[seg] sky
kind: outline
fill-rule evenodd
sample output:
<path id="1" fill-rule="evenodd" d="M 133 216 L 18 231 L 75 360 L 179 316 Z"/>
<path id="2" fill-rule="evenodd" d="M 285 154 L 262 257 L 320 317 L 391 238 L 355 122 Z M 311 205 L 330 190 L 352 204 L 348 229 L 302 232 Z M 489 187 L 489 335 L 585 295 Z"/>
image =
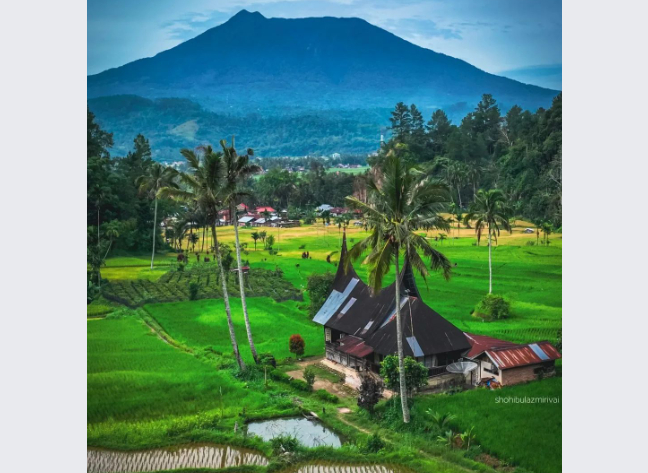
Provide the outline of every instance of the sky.
<path id="1" fill-rule="evenodd" d="M 289 0 L 88 0 L 88 42 L 87 73 L 93 74 L 145 57 L 151 57 L 226 21 L 241 9 L 260 12 L 266 17 L 296 18 L 328 16 L 341 17 L 358 17 L 389 31 L 417 45 L 464 60 L 488 72 L 512 78 L 523 82 L 562 90 L 562 0 Z"/>

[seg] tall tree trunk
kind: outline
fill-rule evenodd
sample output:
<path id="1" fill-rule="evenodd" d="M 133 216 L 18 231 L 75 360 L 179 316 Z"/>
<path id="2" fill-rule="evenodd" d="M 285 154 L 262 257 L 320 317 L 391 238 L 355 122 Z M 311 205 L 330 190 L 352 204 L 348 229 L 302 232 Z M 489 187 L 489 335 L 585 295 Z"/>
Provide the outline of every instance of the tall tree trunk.
<path id="1" fill-rule="evenodd" d="M 491 234 L 491 230 L 489 225 L 488 228 L 488 238 L 489 270 L 489 294 L 492 294 L 492 255 Z"/>
<path id="2" fill-rule="evenodd" d="M 458 197 L 459 203 L 459 207 L 461 210 L 462 206 L 462 202 L 461 197 L 460 186 L 457 186 Z"/>
<path id="3" fill-rule="evenodd" d="M 100 259 L 100 208 L 98 204 L 97 209 L 97 235 L 98 239 L 97 246 L 97 254 Z M 101 288 L 101 274 L 100 269 L 101 265 L 101 261 L 99 258 L 99 264 L 97 270 L 98 286 L 100 290 Z"/>
<path id="4" fill-rule="evenodd" d="M 253 340 L 246 302 L 243 271 L 242 269 L 241 252 L 238 228 L 238 222 L 234 221 L 235 241 L 238 271 L 241 301 L 245 323 L 248 340 L 254 361 L 258 364 L 258 355 Z"/>
<path id="5" fill-rule="evenodd" d="M 240 355 L 240 354 L 235 334 L 234 327 L 231 315 L 231 311 L 227 289 L 226 277 L 225 275 L 220 253 L 218 246 L 217 236 L 215 226 L 215 222 L 212 222 L 211 226 L 212 236 L 214 244 L 217 261 L 221 276 L 223 295 L 231 341 L 235 357 L 237 361 L 240 370 L 245 370 L 245 365 Z"/>
<path id="6" fill-rule="evenodd" d="M 399 264 L 399 251 L 397 247 L 395 257 L 395 268 L 396 272 L 395 289 L 397 340 L 397 347 L 399 363 L 399 375 L 400 393 L 403 416 L 403 423 L 410 423 L 410 414 L 408 404 L 406 381 L 404 363 L 404 358 L 402 334 L 402 329 L 400 301 L 400 286 L 399 277 L 400 273 Z"/>
<path id="7" fill-rule="evenodd" d="M 154 259 L 155 253 L 156 239 L 157 217 L 158 200 L 155 196 L 154 213 L 153 232 L 152 251 L 151 266 L 151 270 L 153 270 L 154 266 Z"/>
<path id="8" fill-rule="evenodd" d="M 206 231 L 205 227 L 203 225 L 202 232 L 202 240 L 201 249 L 201 253 L 204 252 L 205 235 Z"/>

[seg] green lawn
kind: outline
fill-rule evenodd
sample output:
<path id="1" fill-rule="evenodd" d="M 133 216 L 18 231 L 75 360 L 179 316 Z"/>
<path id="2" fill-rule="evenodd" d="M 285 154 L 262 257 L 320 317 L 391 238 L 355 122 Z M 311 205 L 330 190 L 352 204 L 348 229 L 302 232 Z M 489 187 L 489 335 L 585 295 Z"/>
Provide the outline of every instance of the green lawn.
<path id="1" fill-rule="evenodd" d="M 247 298 L 247 305 L 255 343 L 258 353 L 270 352 L 278 359 L 294 356 L 288 350 L 288 340 L 291 335 L 297 333 L 304 338 L 306 345 L 305 356 L 322 356 L 324 352 L 323 333 L 321 326 L 312 323 L 302 310 L 297 309 L 304 302 L 286 301 L 279 303 L 270 298 Z M 211 346 L 215 351 L 228 355 L 232 352 L 223 300 L 201 300 L 147 305 L 144 308 L 172 338 L 188 346 L 201 350 Z M 252 363 L 252 357 L 248 345 L 240 299 L 230 298 L 233 319 L 238 343 L 244 360 Z"/>
<path id="2" fill-rule="evenodd" d="M 549 398 L 562 400 L 562 378 L 553 378 L 531 383 L 507 387 L 497 390 L 478 389 L 453 395 L 434 395 L 417 398 L 413 414 L 424 418 L 426 409 L 442 413 L 450 413 L 457 416 L 454 424 L 462 431 L 474 426 L 477 442 L 500 459 L 528 468 L 538 473 L 559 473 L 562 468 L 562 403 L 513 403 L 511 399 L 536 398 Z"/>

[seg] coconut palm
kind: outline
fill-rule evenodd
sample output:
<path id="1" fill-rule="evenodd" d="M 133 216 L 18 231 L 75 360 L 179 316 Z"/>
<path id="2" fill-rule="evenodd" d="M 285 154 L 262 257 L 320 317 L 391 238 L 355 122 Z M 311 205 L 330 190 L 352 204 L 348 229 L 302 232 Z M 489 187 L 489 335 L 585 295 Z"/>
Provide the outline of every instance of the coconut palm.
<path id="1" fill-rule="evenodd" d="M 109 240 L 109 244 L 106 252 L 103 259 L 105 260 L 110 250 L 115 239 L 119 238 L 120 234 L 120 222 L 117 220 L 113 220 L 105 225 L 105 235 Z"/>
<path id="2" fill-rule="evenodd" d="M 221 256 L 221 252 L 217 237 L 216 226 L 218 219 L 218 211 L 222 204 L 224 187 L 222 154 L 214 151 L 211 146 L 203 146 L 198 149 L 199 153 L 186 149 L 182 149 L 181 153 L 187 162 L 189 173 L 180 173 L 179 179 L 184 189 L 177 189 L 170 187 L 163 188 L 160 193 L 161 196 L 170 196 L 191 203 L 195 202 L 204 213 L 211 228 L 214 249 L 220 273 L 220 280 L 222 285 L 223 297 L 233 351 L 240 370 L 245 369 L 245 365 L 240 355 L 233 324 L 227 288 L 227 281 Z"/>
<path id="3" fill-rule="evenodd" d="M 256 252 L 257 246 L 257 242 L 260 238 L 260 236 L 259 232 L 255 231 L 253 232 L 252 232 L 250 236 L 254 241 L 254 246 Z"/>
<path id="4" fill-rule="evenodd" d="M 400 258 L 402 254 L 415 270 L 425 279 L 429 273 L 420 253 L 430 259 L 430 267 L 434 270 L 441 269 L 446 279 L 450 277 L 451 267 L 447 258 L 432 247 L 424 236 L 417 235 L 415 231 L 422 228 L 448 229 L 448 222 L 440 216 L 440 212 L 444 211 L 451 200 L 449 188 L 444 184 L 428 176 L 426 177 L 415 168 L 391 152 L 386 157 L 382 168 L 380 184 L 370 177 L 367 184 L 368 194 L 367 204 L 354 197 L 345 198 L 350 205 L 363 211 L 371 232 L 369 236 L 354 245 L 349 252 L 344 262 L 347 269 L 351 260 L 357 260 L 367 249 L 369 253 L 364 262 L 369 265 L 369 284 L 374 292 L 379 291 L 382 286 L 384 276 L 394 267 L 395 277 L 395 297 L 397 340 L 397 348 L 399 361 L 400 393 L 404 422 L 408 423 L 411 419 L 407 402 L 407 389 L 405 376 L 400 303 Z"/>
<path id="5" fill-rule="evenodd" d="M 261 171 L 261 167 L 255 164 L 249 162 L 251 156 L 253 156 L 253 150 L 249 148 L 245 154 L 238 155 L 233 145 L 228 147 L 226 140 L 221 140 L 220 144 L 223 150 L 223 159 L 225 175 L 224 203 L 229 206 L 233 216 L 237 264 L 241 301 L 247 335 L 252 355 L 256 364 L 259 362 L 257 352 L 254 343 L 249 318 L 246 301 L 242 259 L 241 258 L 241 246 L 239 238 L 238 225 L 238 220 L 236 216 L 236 208 L 235 203 L 243 196 L 248 194 L 240 191 L 239 186 L 241 182 L 247 179 L 251 176 Z"/>
<path id="6" fill-rule="evenodd" d="M 492 242 L 493 238 L 496 240 L 500 233 L 500 227 L 510 231 L 510 227 L 504 207 L 505 203 L 505 196 L 501 190 L 495 189 L 486 191 L 479 190 L 467 214 L 464 219 L 465 223 L 471 220 L 476 220 L 475 228 L 478 244 L 481 238 L 483 229 L 486 228 L 488 237 L 489 267 L 489 294 L 492 294 Z"/>
<path id="7" fill-rule="evenodd" d="M 551 223 L 551 222 L 546 221 L 541 224 L 541 230 L 544 235 L 544 243 L 547 247 L 549 243 L 549 236 L 553 231 L 553 227 Z"/>
<path id="8" fill-rule="evenodd" d="M 153 228 L 152 247 L 151 270 L 153 269 L 154 265 L 156 238 L 156 232 L 158 224 L 157 219 L 157 214 L 159 193 L 162 188 L 177 188 L 177 184 L 174 181 L 178 174 L 176 170 L 170 167 L 163 166 L 158 163 L 153 163 L 149 169 L 148 174 L 140 176 L 136 179 L 136 185 L 143 191 L 148 192 L 150 196 L 154 199 L 154 209 Z"/>

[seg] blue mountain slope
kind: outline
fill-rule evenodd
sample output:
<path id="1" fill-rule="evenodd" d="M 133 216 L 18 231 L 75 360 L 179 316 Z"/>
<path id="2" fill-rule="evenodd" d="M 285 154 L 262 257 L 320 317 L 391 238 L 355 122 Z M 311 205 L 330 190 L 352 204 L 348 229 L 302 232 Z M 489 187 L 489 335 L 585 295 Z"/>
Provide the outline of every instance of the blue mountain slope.
<path id="1" fill-rule="evenodd" d="M 360 19 L 346 18 L 267 19 L 257 12 L 251 13 L 243 10 L 225 23 L 156 56 L 140 60 L 88 77 L 88 98 L 129 93 L 148 98 L 173 97 L 189 98 L 208 109 L 222 113 L 246 114 L 255 111 L 270 115 L 321 109 L 362 109 L 391 108 L 397 101 L 414 102 L 423 110 L 463 103 L 474 104 L 484 92 L 492 93 L 504 107 L 515 104 L 531 109 L 549 105 L 557 91 L 537 87 L 487 73 L 463 61 L 417 46 Z"/>

